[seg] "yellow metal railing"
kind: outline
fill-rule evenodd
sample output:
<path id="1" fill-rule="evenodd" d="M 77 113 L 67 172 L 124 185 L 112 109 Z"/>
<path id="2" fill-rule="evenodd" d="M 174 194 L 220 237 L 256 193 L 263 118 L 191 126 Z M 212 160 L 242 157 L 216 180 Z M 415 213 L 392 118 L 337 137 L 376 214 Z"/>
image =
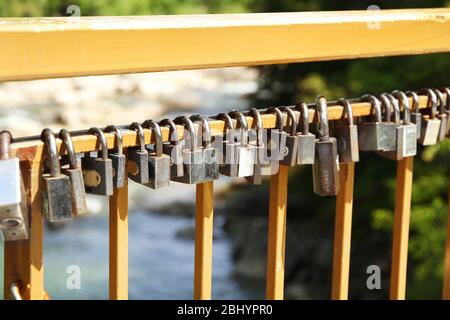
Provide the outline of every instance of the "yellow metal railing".
<path id="1" fill-rule="evenodd" d="M 78 18 L 4 19 L 0 25 L 0 80 L 5 81 L 87 75 L 143 72 L 228 66 L 329 60 L 381 56 L 446 52 L 450 52 L 450 9 L 383 10 L 375 14 L 367 11 L 228 15 Z M 43 230 L 41 188 L 42 190 L 43 143 L 38 139 L 29 139 L 13 143 L 11 153 L 21 160 L 21 168 L 28 199 L 31 221 L 29 241 L 5 242 L 5 298 L 12 298 L 10 291 L 12 284 L 20 281 L 20 294 L 25 299 L 44 299 L 44 283 L 42 254 Z M 283 299 L 288 168 L 280 165 L 280 172 L 271 178 L 269 221 L 269 233 L 266 295 L 268 299 Z M 407 251 L 413 163 L 412 157 L 397 162 L 397 190 L 395 214 L 390 298 L 403 299 L 405 295 Z M 354 167 L 352 163 L 341 166 L 341 190 L 336 200 L 336 217 L 333 268 L 332 299 L 347 299 L 349 269 Z M 110 222 L 110 299 L 128 299 L 128 190 L 126 185 L 115 191 L 109 202 Z M 213 182 L 197 185 L 194 293 L 194 299 L 211 299 L 213 197 Z M 80 153 L 98 150 L 97 137 L 90 135 L 73 136 L 75 152 Z M 362 117 L 371 114 L 371 105 L 364 102 L 352 102 L 354 117 Z M 450 242 L 447 240 L 445 286 L 444 298 L 449 299 L 450 267 Z M 123 145 L 125 149 L 139 144 L 136 131 L 124 130 Z M 328 106 L 328 118 L 335 121 L 343 116 L 343 107 L 332 103 Z M 210 122 L 213 135 L 223 134 L 226 128 L 223 121 L 214 120 Z M 275 128 L 275 115 L 263 114 L 264 128 Z M 116 147 L 114 134 L 105 134 L 110 148 Z M 145 130 L 146 144 L 155 141 L 151 130 Z M 427 108 L 427 96 L 419 96 L 420 108 Z M 315 110 L 309 110 L 309 122 L 316 121 Z M 168 142 L 169 130 L 162 127 L 163 140 Z M 178 126 L 179 138 L 183 138 L 183 127 Z M 253 118 L 246 117 L 248 125 L 252 126 Z M 61 154 L 66 153 L 59 142 L 58 147 Z"/>

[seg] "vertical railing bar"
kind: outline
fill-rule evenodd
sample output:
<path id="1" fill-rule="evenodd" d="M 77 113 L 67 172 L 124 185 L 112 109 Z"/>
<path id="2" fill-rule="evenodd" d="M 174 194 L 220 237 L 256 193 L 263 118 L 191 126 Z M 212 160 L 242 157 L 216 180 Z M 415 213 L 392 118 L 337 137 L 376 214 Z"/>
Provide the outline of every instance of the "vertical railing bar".
<path id="1" fill-rule="evenodd" d="M 397 162 L 396 193 L 396 198 L 394 218 L 393 233 L 392 258 L 391 268 L 390 291 L 390 300 L 404 300 L 406 292 L 407 259 L 408 255 L 408 244 L 410 217 L 412 184 L 413 180 L 413 173 L 414 157 L 407 157 Z"/>
<path id="2" fill-rule="evenodd" d="M 284 296 L 285 246 L 286 228 L 286 211 L 287 203 L 288 181 L 288 166 L 280 165 L 278 173 L 272 176 L 270 182 L 270 199 L 269 208 L 268 231 L 268 245 L 267 260 L 266 283 L 266 299 L 271 300 L 282 300 Z"/>
<path id="3" fill-rule="evenodd" d="M 34 161 L 26 162 L 21 163 L 21 172 L 23 181 L 27 195 L 28 207 L 30 220 L 29 239 L 20 241 L 8 242 L 4 242 L 4 299 L 12 299 L 11 292 L 11 285 L 15 282 L 20 283 L 20 294 L 24 300 L 42 300 L 44 297 L 44 281 L 43 258 L 43 229 L 42 206 L 40 187 L 41 187 L 41 177 L 42 167 L 41 160 L 42 149 L 37 149 Z"/>
<path id="4" fill-rule="evenodd" d="M 195 254 L 194 277 L 194 300 L 211 300 L 212 266 L 212 256 L 213 234 L 213 203 L 213 181 L 202 183 L 196 185 L 196 200 L 195 233 Z"/>
<path id="5" fill-rule="evenodd" d="M 447 227 L 447 235 L 445 249 L 444 268 L 443 283 L 443 287 L 442 298 L 445 300 L 450 300 L 450 184 L 449 182 L 448 199 L 448 204 Z"/>
<path id="6" fill-rule="evenodd" d="M 124 186 L 121 188 L 114 188 L 114 194 L 109 197 L 109 300 L 128 300 L 128 173 L 127 163 L 125 165 L 125 169 Z M 126 154 L 126 150 L 124 148 L 124 154 Z"/>
<path id="7" fill-rule="evenodd" d="M 336 213 L 335 222 L 334 243 L 333 260 L 332 283 L 332 291 L 331 298 L 334 300 L 348 300 L 348 294 L 350 262 L 351 240 L 352 217 L 353 201 L 354 181 L 355 163 L 350 163 L 340 164 L 340 183 L 341 189 L 336 199 Z"/>

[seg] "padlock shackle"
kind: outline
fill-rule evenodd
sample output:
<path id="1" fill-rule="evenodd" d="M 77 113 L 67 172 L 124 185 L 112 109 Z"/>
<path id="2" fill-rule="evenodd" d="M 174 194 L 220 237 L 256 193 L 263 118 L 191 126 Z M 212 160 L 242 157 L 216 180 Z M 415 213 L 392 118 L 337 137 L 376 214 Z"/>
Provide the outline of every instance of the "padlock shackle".
<path id="1" fill-rule="evenodd" d="M 439 114 L 444 114 L 445 106 L 446 100 L 445 102 L 444 97 L 441 91 L 437 89 L 434 89 L 434 91 L 437 97 L 439 105 Z"/>
<path id="2" fill-rule="evenodd" d="M 283 107 L 282 110 L 286 112 L 288 116 L 288 123 L 290 123 L 290 130 L 289 132 L 290 136 L 296 136 L 297 132 L 297 127 L 298 125 L 297 120 L 295 114 L 291 108 L 287 106 Z"/>
<path id="3" fill-rule="evenodd" d="M 450 89 L 449 87 L 445 87 L 442 89 L 446 94 L 446 110 L 449 111 L 450 111 Z"/>
<path id="4" fill-rule="evenodd" d="M 0 160 L 5 160 L 10 158 L 10 145 L 12 141 L 12 135 L 9 131 L 5 130 L 0 132 Z"/>
<path id="5" fill-rule="evenodd" d="M 163 140 L 161 128 L 157 122 L 153 120 L 145 120 L 143 124 L 142 123 L 143 128 L 146 128 L 152 130 L 155 135 L 155 155 L 158 157 L 162 156 L 163 152 Z"/>
<path id="6" fill-rule="evenodd" d="M 233 130 L 234 128 L 232 118 L 226 113 L 219 113 L 215 118 L 218 120 L 224 121 L 225 123 L 226 130 Z"/>
<path id="7" fill-rule="evenodd" d="M 248 144 L 248 127 L 246 119 L 243 113 L 241 112 L 236 111 L 232 111 L 231 110 L 230 115 L 233 119 L 236 119 L 237 123 L 236 128 L 239 128 L 241 131 L 241 144 L 246 145 Z"/>
<path id="8" fill-rule="evenodd" d="M 435 119 L 437 111 L 437 97 L 435 93 L 432 89 L 426 88 L 428 89 L 424 89 L 420 90 L 420 93 L 424 93 L 426 94 L 428 98 L 427 103 L 427 108 L 430 108 L 431 110 L 430 117 L 431 119 Z"/>
<path id="9" fill-rule="evenodd" d="M 281 133 L 283 130 L 283 114 L 278 107 L 271 107 L 266 110 L 266 113 L 275 114 L 276 116 L 276 127 Z"/>
<path id="10" fill-rule="evenodd" d="M 379 100 L 376 96 L 368 94 L 364 95 L 360 98 L 360 101 L 367 102 L 369 102 L 371 104 L 372 110 L 371 108 L 371 113 L 374 118 L 376 123 L 378 123 L 382 122 L 381 108 L 381 104 Z"/>
<path id="11" fill-rule="evenodd" d="M 115 136 L 117 143 L 117 153 L 118 155 L 122 155 L 123 153 L 123 135 L 121 129 L 114 125 L 108 125 L 105 129 L 104 131 L 108 133 L 113 133 Z"/>
<path id="12" fill-rule="evenodd" d="M 412 110 L 414 110 L 414 113 L 420 113 L 419 106 L 419 97 L 417 93 L 413 91 L 408 91 L 405 93 L 407 97 L 411 97 L 412 99 L 411 111 Z"/>
<path id="13" fill-rule="evenodd" d="M 298 127 L 300 124 L 302 125 L 301 130 L 297 131 L 301 131 L 302 135 L 308 135 L 309 133 L 309 112 L 307 104 L 305 102 L 301 102 L 297 104 L 296 103 L 295 110 L 299 110 L 300 114 L 300 118 L 298 123 Z"/>
<path id="14" fill-rule="evenodd" d="M 140 150 L 140 152 L 146 152 L 145 136 L 142 126 L 137 122 L 133 122 L 130 126 L 130 129 L 136 131 L 137 131 L 138 135 Z"/>
<path id="15" fill-rule="evenodd" d="M 48 128 L 46 128 L 42 131 L 41 136 L 41 140 L 43 141 L 47 148 L 47 153 L 50 163 L 50 173 L 52 177 L 57 177 L 61 174 L 59 162 L 59 157 L 56 140 L 55 136 L 52 130 Z"/>
<path id="16" fill-rule="evenodd" d="M 173 121 L 177 124 L 183 125 L 183 127 L 187 129 L 189 133 L 190 145 L 190 152 L 194 152 L 196 148 L 196 139 L 197 139 L 194 125 L 192 121 L 186 116 L 179 116 Z"/>
<path id="17" fill-rule="evenodd" d="M 209 122 L 205 116 L 201 115 L 193 115 L 192 117 L 191 115 L 191 120 L 196 121 L 196 120 L 200 120 L 200 128 L 202 135 L 202 146 L 206 149 L 211 147 L 212 138 L 211 133 L 211 129 L 209 123 Z"/>
<path id="18" fill-rule="evenodd" d="M 328 141 L 330 137 L 329 136 L 329 129 L 327 103 L 326 98 L 323 96 L 317 96 L 315 100 L 316 106 L 316 110 L 318 117 L 319 127 L 318 132 L 319 140 L 322 141 Z"/>
<path id="19" fill-rule="evenodd" d="M 253 119 L 253 124 L 256 130 L 257 140 L 257 146 L 259 147 L 264 146 L 262 133 L 263 135 L 263 123 L 260 111 L 259 110 L 255 108 L 251 108 L 248 113 Z"/>
<path id="20" fill-rule="evenodd" d="M 337 101 L 337 103 L 342 106 L 343 106 L 344 111 L 343 114 L 343 118 L 346 114 L 349 127 L 354 125 L 353 118 L 353 114 L 352 107 L 350 103 L 347 99 L 342 98 Z"/>
<path id="21" fill-rule="evenodd" d="M 174 121 L 170 119 L 166 118 L 167 119 L 164 119 L 159 122 L 160 126 L 165 126 L 169 127 L 169 132 L 170 138 L 169 138 L 171 145 L 173 141 L 175 143 L 172 145 L 177 145 L 179 144 L 179 140 L 178 131 L 177 127 Z"/>
<path id="22" fill-rule="evenodd" d="M 74 148 L 73 142 L 70 134 L 68 130 L 64 129 L 61 129 L 59 133 L 59 137 L 62 141 L 64 146 L 65 146 L 68 156 L 69 160 L 69 165 L 70 169 L 75 169 L 79 166 L 78 165 Z"/>
<path id="23" fill-rule="evenodd" d="M 108 149 L 107 140 L 105 136 L 103 131 L 100 128 L 96 127 L 91 127 L 88 131 L 88 133 L 93 135 L 97 136 L 98 139 L 100 143 L 101 158 L 104 160 L 107 160 L 108 158 Z"/>
<path id="24" fill-rule="evenodd" d="M 400 108 L 398 102 L 391 93 L 384 93 L 381 95 L 385 95 L 388 98 L 390 103 L 393 108 L 394 112 L 394 123 L 397 124 L 401 124 L 401 117 Z"/>
<path id="25" fill-rule="evenodd" d="M 391 104 L 388 98 L 385 94 L 381 94 L 383 95 L 380 95 L 379 99 L 381 102 L 382 112 L 384 111 L 385 118 L 386 122 L 392 122 L 392 115 L 391 108 Z"/>
<path id="26" fill-rule="evenodd" d="M 404 92 L 399 90 L 396 90 L 391 93 L 395 96 L 394 97 L 399 101 L 401 107 L 403 107 L 403 120 L 405 125 L 411 124 L 411 107 L 408 98 Z"/>

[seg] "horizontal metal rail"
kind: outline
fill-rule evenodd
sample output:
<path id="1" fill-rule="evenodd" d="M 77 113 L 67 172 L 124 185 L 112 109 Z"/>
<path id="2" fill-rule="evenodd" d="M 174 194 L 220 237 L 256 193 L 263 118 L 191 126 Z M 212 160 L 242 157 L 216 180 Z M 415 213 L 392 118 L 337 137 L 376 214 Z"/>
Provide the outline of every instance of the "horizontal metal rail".
<path id="1" fill-rule="evenodd" d="M 35 160 L 35 157 L 42 154 L 43 143 L 37 137 L 33 137 L 32 140 L 19 142 L 12 144 L 11 148 L 12 153 L 20 159 L 30 161 Z M 75 152 L 79 153 L 99 150 L 98 140 L 96 136 L 83 134 L 78 136 L 73 137 Z M 371 114 L 371 104 L 364 102 L 352 102 L 353 117 L 363 117 Z M 127 130 L 123 132 L 123 147 L 125 148 L 139 145 L 139 138 L 135 131 Z M 344 116 L 343 107 L 330 101 L 328 109 L 328 117 L 331 121 L 340 119 Z M 225 131 L 225 122 L 218 120 L 210 120 L 211 131 L 213 135 L 222 135 Z M 276 124 L 276 116 L 272 114 L 262 114 L 263 124 L 265 128 L 274 128 Z M 114 134 L 105 134 L 110 149 L 115 147 L 116 140 Z M 144 130 L 146 143 L 148 144 L 154 142 L 154 137 L 151 130 Z M 419 108 L 423 109 L 427 107 L 428 97 L 420 95 L 419 98 Z M 310 108 L 309 113 L 310 123 L 317 121 L 316 111 Z M 162 126 L 163 141 L 169 141 L 169 129 Z M 177 126 L 179 137 L 181 140 L 183 137 L 183 126 Z M 249 128 L 253 126 L 253 117 L 246 117 Z M 77 134 L 86 132 L 84 129 Z M 62 142 L 58 140 L 59 148 Z M 65 154 L 65 150 L 61 150 L 61 153 Z M 356 99 L 351 99 L 351 101 L 356 101 Z"/>
<path id="2" fill-rule="evenodd" d="M 450 8 L 433 9 L 377 10 L 326 12 L 278 13 L 215 15 L 112 17 L 18 18 L 0 19 L 0 81 L 26 80 L 30 79 L 144 72 L 234 66 L 243 66 L 384 56 L 407 55 L 450 51 Z"/>

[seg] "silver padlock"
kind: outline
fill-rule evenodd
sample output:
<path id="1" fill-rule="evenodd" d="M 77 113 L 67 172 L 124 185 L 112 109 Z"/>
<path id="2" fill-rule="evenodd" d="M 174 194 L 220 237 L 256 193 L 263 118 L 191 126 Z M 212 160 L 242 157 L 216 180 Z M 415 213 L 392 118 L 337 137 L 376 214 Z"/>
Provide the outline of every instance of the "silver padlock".
<path id="1" fill-rule="evenodd" d="M 269 153 L 268 154 L 270 158 L 277 165 L 276 171 L 278 171 L 278 162 L 284 159 L 285 152 L 286 146 L 287 132 L 283 131 L 284 125 L 284 119 L 283 114 L 278 107 L 272 107 L 267 109 L 266 113 L 271 113 L 276 115 L 276 127 L 268 130 L 268 149 Z"/>
<path id="2" fill-rule="evenodd" d="M 203 161 L 203 150 L 197 147 L 197 139 L 193 122 L 186 116 L 182 116 L 175 119 L 174 123 L 184 126 L 185 130 L 184 129 L 183 140 L 187 147 L 183 148 L 183 166 L 184 175 L 180 177 L 172 177 L 172 181 L 175 181 L 183 183 L 192 184 L 202 183 L 205 182 L 205 167 Z"/>
<path id="3" fill-rule="evenodd" d="M 11 159 L 10 150 L 10 146 L 12 139 L 11 133 L 3 130 L 0 134 L 0 229 L 2 237 L 5 241 L 25 240 L 29 238 L 28 227 L 29 227 L 28 220 L 27 204 L 26 196 L 20 170 L 20 166 L 19 159 L 15 157 Z"/>
<path id="4" fill-rule="evenodd" d="M 371 122 L 364 122 L 358 124 L 358 134 L 359 150 L 364 151 L 382 151 L 386 150 L 390 142 L 388 140 L 386 134 L 386 126 L 382 122 L 380 101 L 376 97 L 372 95 L 364 95 L 361 99 L 361 101 L 370 102 L 372 109 L 371 113 L 373 121 Z"/>
<path id="5" fill-rule="evenodd" d="M 128 175 L 130 179 L 136 182 L 144 185 L 149 183 L 149 168 L 148 151 L 146 150 L 145 137 L 143 129 L 141 125 L 137 122 L 133 122 L 130 126 L 130 130 L 135 130 L 137 133 L 138 142 L 138 146 L 134 147 L 128 148 Z"/>
<path id="6" fill-rule="evenodd" d="M 400 110 L 397 102 L 392 96 L 387 93 L 380 94 L 379 100 L 381 101 L 382 115 L 382 119 L 384 127 L 384 133 L 386 137 L 385 141 L 386 141 L 382 151 L 375 151 L 379 154 L 386 157 L 387 152 L 391 152 L 391 154 L 395 154 L 395 151 L 397 151 L 397 128 L 400 124 L 401 120 Z M 393 108 L 394 112 L 392 114 L 391 109 Z"/>
<path id="7" fill-rule="evenodd" d="M 446 107 L 445 112 L 447 116 L 447 137 L 450 137 L 450 88 L 446 87 L 442 89 L 445 92 L 446 96 Z"/>
<path id="8" fill-rule="evenodd" d="M 245 178 L 253 185 L 258 185 L 262 184 L 263 167 L 271 167 L 270 161 L 267 161 L 267 157 L 265 149 L 264 140 L 263 136 L 264 132 L 262 118 L 260 112 L 255 108 L 250 108 L 249 114 L 253 119 L 253 123 L 255 130 L 249 131 L 249 140 L 255 150 L 255 158 L 254 171 L 253 175 Z"/>
<path id="9" fill-rule="evenodd" d="M 300 111 L 300 120 L 298 123 L 299 127 L 301 123 L 301 128 L 298 128 L 299 133 L 298 134 L 299 141 L 297 164 L 301 165 L 314 164 L 315 160 L 315 143 L 316 139 L 315 135 L 309 132 L 309 113 L 308 108 L 306 103 L 302 102 L 295 107 L 296 110 Z"/>
<path id="10" fill-rule="evenodd" d="M 411 110 L 411 122 L 415 124 L 416 124 L 417 132 L 417 137 L 418 141 L 420 139 L 422 123 L 422 114 L 420 113 L 419 104 L 419 96 L 413 91 L 406 91 L 406 96 L 412 99 Z"/>
<path id="11" fill-rule="evenodd" d="M 238 170 L 237 177 L 249 177 L 253 176 L 254 172 L 254 166 L 256 159 L 256 150 L 255 146 L 251 145 L 249 142 L 248 127 L 246 119 L 243 113 L 238 111 L 234 111 L 230 113 L 232 118 L 236 119 L 237 123 L 236 127 L 239 128 L 240 138 L 239 143 L 238 141 L 237 156 Z"/>
<path id="12" fill-rule="evenodd" d="M 238 177 L 238 147 L 239 145 L 236 140 L 235 131 L 232 119 L 227 113 L 221 113 L 216 116 L 217 121 L 218 120 L 224 121 L 225 125 L 225 137 L 222 141 L 222 149 L 219 153 L 219 172 L 225 176 L 234 177 Z"/>
<path id="13" fill-rule="evenodd" d="M 85 153 L 85 157 L 82 160 L 83 177 L 85 185 L 85 191 L 88 193 L 97 195 L 110 196 L 114 194 L 113 179 L 113 171 L 112 160 L 108 158 L 108 146 L 106 138 L 102 130 L 96 127 L 92 127 L 87 133 L 97 136 L 101 150 L 97 153 L 97 157 L 91 157 L 90 152 Z"/>
<path id="14" fill-rule="evenodd" d="M 390 97 L 391 104 L 396 103 L 398 105 L 393 107 L 398 107 L 400 113 L 400 109 L 403 108 L 403 119 L 402 124 L 397 130 L 397 156 L 395 157 L 397 160 L 402 158 L 415 156 L 417 152 L 417 129 L 415 124 L 411 122 L 410 113 L 411 115 L 411 110 L 409 100 L 405 94 L 401 91 L 393 91 L 393 93 L 400 103 L 400 108 L 397 102 L 391 94 Z"/>
<path id="15" fill-rule="evenodd" d="M 429 116 L 424 116 L 423 118 L 421 135 L 420 136 L 419 143 L 425 146 L 434 145 L 438 142 L 438 138 L 440 129 L 441 121 L 436 118 L 437 108 L 437 97 L 433 90 L 429 89 L 424 89 L 419 92 L 424 93 L 428 96 L 427 104 L 427 108 L 430 112 Z"/>
<path id="16" fill-rule="evenodd" d="M 70 178 L 66 175 L 62 175 L 60 170 L 59 155 L 58 153 L 56 139 L 53 133 L 50 129 L 46 128 L 41 132 L 41 139 L 44 143 L 47 149 L 47 156 L 49 169 L 50 173 L 43 174 L 44 185 L 43 194 L 43 210 L 45 215 L 50 222 L 57 222 L 69 220 L 73 218 L 71 190 Z"/>
<path id="17" fill-rule="evenodd" d="M 447 119 L 448 121 L 447 115 L 445 112 L 445 106 L 446 102 L 443 95 L 440 90 L 435 89 L 434 91 L 438 99 L 439 107 L 439 112 L 436 116 L 441 122 L 438 137 L 438 142 L 442 142 L 445 138 L 447 133 Z"/>
<path id="18" fill-rule="evenodd" d="M 288 121 L 289 125 L 287 129 L 289 134 L 286 138 L 286 143 L 284 157 L 280 162 L 280 164 L 291 167 L 297 166 L 298 157 L 299 143 L 299 137 L 297 134 L 297 129 L 298 125 L 296 117 L 294 111 L 289 107 L 283 107 L 282 110 L 286 112 L 288 117 Z"/>
<path id="19" fill-rule="evenodd" d="M 116 188 L 122 188 L 125 184 L 126 157 L 123 153 L 123 137 L 121 129 L 113 125 L 110 125 L 105 128 L 105 132 L 114 133 L 117 147 L 115 149 L 108 152 L 108 155 L 112 162 L 113 172 L 113 186 Z"/>
<path id="20" fill-rule="evenodd" d="M 152 120 L 146 120 L 143 124 L 143 128 L 147 128 L 152 130 L 155 137 L 155 142 L 153 150 L 149 151 L 148 160 L 149 158 L 149 183 L 146 185 L 153 189 L 159 189 L 164 187 L 168 187 L 170 183 L 170 156 L 163 153 L 163 139 L 161 129 L 157 122 Z"/>
<path id="21" fill-rule="evenodd" d="M 171 177 L 180 177 L 184 175 L 183 166 L 183 147 L 179 140 L 178 130 L 176 124 L 170 119 L 162 119 L 159 124 L 162 126 L 169 126 L 169 133 L 170 141 L 163 144 L 163 153 L 169 155 L 171 163 L 170 166 L 170 173 Z"/>
<path id="22" fill-rule="evenodd" d="M 215 180 L 219 178 L 219 166 L 218 153 L 216 149 L 212 144 L 212 137 L 209 122 L 205 116 L 199 115 L 195 115 L 190 118 L 200 122 L 199 130 L 200 129 L 202 139 L 203 153 L 204 173 L 205 171 L 204 181 L 211 181 Z"/>
<path id="23" fill-rule="evenodd" d="M 358 132 L 357 126 L 353 122 L 353 115 L 352 108 L 350 102 L 346 99 L 341 99 L 337 101 L 339 105 L 343 106 L 344 110 L 343 115 L 347 115 L 347 124 L 341 123 L 345 120 L 341 120 L 339 127 L 334 129 L 334 135 L 337 140 L 338 154 L 340 163 L 359 162 Z"/>
<path id="24" fill-rule="evenodd" d="M 86 196 L 83 177 L 83 173 L 81 168 L 81 164 L 77 160 L 73 144 L 72 139 L 69 132 L 65 129 L 61 129 L 59 133 L 59 137 L 62 141 L 62 147 L 64 147 L 67 153 L 68 165 L 61 167 L 62 174 L 67 175 L 70 179 L 71 186 L 72 206 L 72 210 L 75 215 L 80 215 L 84 214 L 88 211 L 87 207 Z"/>
<path id="25" fill-rule="evenodd" d="M 313 178 L 314 192 L 321 196 L 330 196 L 337 195 L 340 189 L 339 172 L 337 145 L 337 140 L 333 137 L 329 136 L 328 118 L 327 111 L 327 100 L 322 96 L 316 97 L 316 110 L 318 114 L 319 123 L 318 138 L 316 141 L 316 149 L 315 162 L 313 166 Z"/>

